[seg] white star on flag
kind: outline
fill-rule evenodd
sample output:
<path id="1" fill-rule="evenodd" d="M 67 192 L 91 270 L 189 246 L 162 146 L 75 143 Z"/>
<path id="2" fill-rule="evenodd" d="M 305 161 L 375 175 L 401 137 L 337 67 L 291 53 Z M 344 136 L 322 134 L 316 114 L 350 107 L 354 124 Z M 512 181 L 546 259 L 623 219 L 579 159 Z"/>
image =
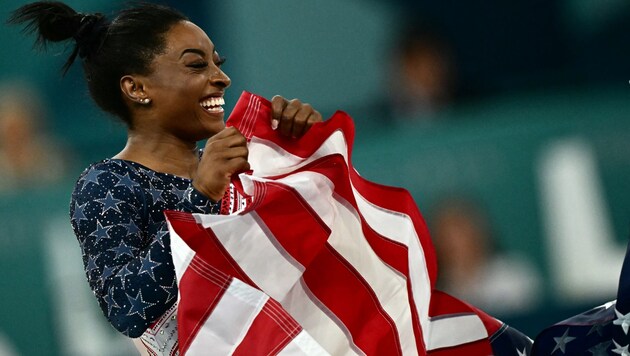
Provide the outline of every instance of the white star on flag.
<path id="1" fill-rule="evenodd" d="M 617 344 L 615 340 L 613 340 L 615 347 L 616 348 L 611 351 L 622 356 L 630 356 L 630 352 L 628 349 L 628 345 L 627 345 L 623 347 L 621 345 Z"/>
<path id="2" fill-rule="evenodd" d="M 567 328 L 564 334 L 560 337 L 555 337 L 553 338 L 556 343 L 556 345 L 553 350 L 552 352 L 553 354 L 556 350 L 560 349 L 562 353 L 566 353 L 566 344 L 574 340 L 576 338 L 568 336 L 569 329 Z"/>
<path id="3" fill-rule="evenodd" d="M 626 335 L 628 334 L 628 330 L 630 327 L 630 313 L 628 313 L 624 315 L 615 309 L 615 312 L 617 316 L 617 319 L 613 321 L 614 326 L 615 325 L 620 325 Z"/>

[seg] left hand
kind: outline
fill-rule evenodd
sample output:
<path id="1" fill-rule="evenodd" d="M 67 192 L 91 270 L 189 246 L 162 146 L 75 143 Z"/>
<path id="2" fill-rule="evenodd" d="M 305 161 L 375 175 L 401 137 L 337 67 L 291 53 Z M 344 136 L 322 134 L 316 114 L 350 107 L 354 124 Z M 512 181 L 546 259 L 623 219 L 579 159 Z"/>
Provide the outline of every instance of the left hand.
<path id="1" fill-rule="evenodd" d="M 271 121 L 272 128 L 279 130 L 284 136 L 289 137 L 298 138 L 302 136 L 314 123 L 323 121 L 322 116 L 318 111 L 314 110 L 310 104 L 304 103 L 297 99 L 288 100 L 276 94 L 272 99 L 272 123 Z"/>

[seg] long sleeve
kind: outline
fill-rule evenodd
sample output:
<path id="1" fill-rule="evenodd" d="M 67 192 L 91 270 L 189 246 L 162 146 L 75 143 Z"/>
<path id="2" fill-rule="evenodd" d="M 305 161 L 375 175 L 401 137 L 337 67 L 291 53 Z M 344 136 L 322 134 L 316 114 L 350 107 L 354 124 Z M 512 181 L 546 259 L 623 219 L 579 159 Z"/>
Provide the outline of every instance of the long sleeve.
<path id="1" fill-rule="evenodd" d="M 82 249 L 84 266 L 88 281 L 105 316 L 116 329 L 129 337 L 138 337 L 173 305 L 177 298 L 176 280 L 171 256 L 168 232 L 162 212 L 166 209 L 194 212 L 216 213 L 220 204 L 211 202 L 193 189 L 189 180 L 159 173 L 133 166 L 129 162 L 112 160 L 92 166 L 80 177 L 73 193 L 70 209 L 71 222 Z"/>

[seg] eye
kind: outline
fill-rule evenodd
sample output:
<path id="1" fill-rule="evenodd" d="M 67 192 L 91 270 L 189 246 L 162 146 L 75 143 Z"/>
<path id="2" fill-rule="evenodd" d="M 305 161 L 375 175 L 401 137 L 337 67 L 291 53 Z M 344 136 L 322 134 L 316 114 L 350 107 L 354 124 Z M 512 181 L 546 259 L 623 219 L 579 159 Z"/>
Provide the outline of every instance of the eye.
<path id="1" fill-rule="evenodd" d="M 205 61 L 201 62 L 195 62 L 186 66 L 193 68 L 200 69 L 204 68 L 208 66 L 208 62 Z"/>

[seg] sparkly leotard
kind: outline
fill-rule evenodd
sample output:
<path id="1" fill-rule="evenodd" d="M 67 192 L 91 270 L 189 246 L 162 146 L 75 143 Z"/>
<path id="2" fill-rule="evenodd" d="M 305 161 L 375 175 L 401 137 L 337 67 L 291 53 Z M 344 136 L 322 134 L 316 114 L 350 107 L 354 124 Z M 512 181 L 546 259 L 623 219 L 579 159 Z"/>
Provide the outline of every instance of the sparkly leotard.
<path id="1" fill-rule="evenodd" d="M 134 162 L 116 159 L 109 159 L 93 164 L 87 168 L 79 178 L 72 195 L 70 210 L 71 223 L 82 250 L 84 267 L 90 285 L 105 316 L 116 329 L 130 337 L 138 337 L 176 303 L 177 291 L 175 274 L 171 256 L 168 233 L 163 212 L 169 210 L 204 213 L 219 213 L 221 203 L 214 203 L 206 198 L 192 187 L 191 180 L 169 174 L 157 172 Z"/>

